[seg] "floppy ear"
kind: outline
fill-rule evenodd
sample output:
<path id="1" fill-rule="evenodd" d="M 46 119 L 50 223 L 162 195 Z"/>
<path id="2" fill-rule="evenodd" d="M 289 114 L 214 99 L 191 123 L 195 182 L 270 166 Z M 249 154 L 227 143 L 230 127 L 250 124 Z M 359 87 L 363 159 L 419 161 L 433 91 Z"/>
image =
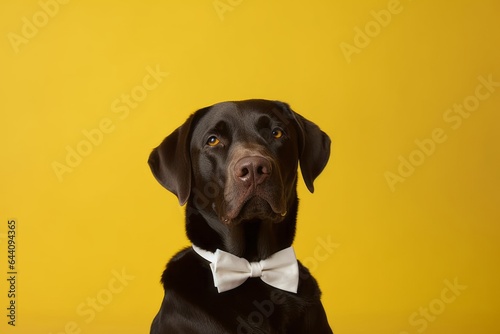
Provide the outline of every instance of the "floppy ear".
<path id="1" fill-rule="evenodd" d="M 301 172 L 307 187 L 312 194 L 314 191 L 314 187 L 313 182 L 316 178 L 323 170 L 329 160 L 331 140 L 328 135 L 321 130 L 317 125 L 296 113 L 295 114 L 297 120 L 302 131 L 302 142 L 303 144 L 299 158 Z"/>
<path id="2" fill-rule="evenodd" d="M 329 160 L 331 140 L 328 135 L 321 130 L 317 125 L 290 109 L 285 103 L 298 125 L 299 131 L 299 158 L 300 168 L 305 183 L 309 191 L 313 194 L 314 188 L 313 182 L 316 178 L 323 170 Z"/>
<path id="3" fill-rule="evenodd" d="M 190 195 L 191 189 L 191 163 L 189 151 L 191 127 L 195 115 L 191 115 L 186 122 L 165 138 L 161 144 L 152 151 L 149 157 L 148 163 L 153 174 L 159 183 L 168 190 L 175 194 L 178 198 L 180 205 L 184 205 L 187 201 Z"/>

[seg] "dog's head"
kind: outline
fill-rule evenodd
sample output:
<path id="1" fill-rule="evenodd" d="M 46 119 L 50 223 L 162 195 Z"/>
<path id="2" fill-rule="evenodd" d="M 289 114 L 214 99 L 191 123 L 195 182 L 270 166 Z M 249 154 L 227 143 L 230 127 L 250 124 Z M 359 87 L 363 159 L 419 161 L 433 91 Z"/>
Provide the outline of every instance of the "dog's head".
<path id="1" fill-rule="evenodd" d="M 150 155 L 149 164 L 154 175 L 160 184 L 177 196 L 181 205 L 188 203 L 187 210 L 188 223 L 192 215 L 202 219 L 223 238 L 229 228 L 248 222 L 281 223 L 289 218 L 295 224 L 297 197 L 296 191 L 297 171 L 299 163 L 305 184 L 310 191 L 314 191 L 313 182 L 326 165 L 330 152 L 330 139 L 318 126 L 291 110 L 287 104 L 281 102 L 264 100 L 247 100 L 235 102 L 224 102 L 199 110 L 189 117 L 187 121 L 166 138 Z"/>

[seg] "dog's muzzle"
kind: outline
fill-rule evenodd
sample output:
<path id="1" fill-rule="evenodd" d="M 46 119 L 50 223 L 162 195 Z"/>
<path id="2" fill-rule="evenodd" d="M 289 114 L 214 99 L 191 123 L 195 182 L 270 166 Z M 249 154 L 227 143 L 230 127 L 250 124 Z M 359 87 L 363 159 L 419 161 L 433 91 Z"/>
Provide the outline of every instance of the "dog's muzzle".
<path id="1" fill-rule="evenodd" d="M 229 169 L 228 179 L 224 193 L 225 209 L 222 217 L 223 223 L 229 223 L 230 221 L 257 218 L 264 219 L 266 218 L 275 221 L 279 221 L 286 216 L 287 211 L 283 191 L 283 186 L 279 170 L 274 165 L 271 159 L 262 155 L 250 155 L 239 158 Z"/>

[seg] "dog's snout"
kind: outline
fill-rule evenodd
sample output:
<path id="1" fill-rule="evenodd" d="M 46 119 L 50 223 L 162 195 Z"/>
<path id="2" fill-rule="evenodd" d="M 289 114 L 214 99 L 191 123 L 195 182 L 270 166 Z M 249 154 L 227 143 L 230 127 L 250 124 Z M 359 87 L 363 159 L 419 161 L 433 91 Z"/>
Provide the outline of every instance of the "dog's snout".
<path id="1" fill-rule="evenodd" d="M 255 183 L 255 185 L 261 184 L 263 182 L 271 175 L 272 170 L 272 166 L 269 160 L 264 157 L 258 156 L 249 156 L 240 159 L 235 165 L 234 170 L 234 175 L 236 179 L 245 183 Z"/>

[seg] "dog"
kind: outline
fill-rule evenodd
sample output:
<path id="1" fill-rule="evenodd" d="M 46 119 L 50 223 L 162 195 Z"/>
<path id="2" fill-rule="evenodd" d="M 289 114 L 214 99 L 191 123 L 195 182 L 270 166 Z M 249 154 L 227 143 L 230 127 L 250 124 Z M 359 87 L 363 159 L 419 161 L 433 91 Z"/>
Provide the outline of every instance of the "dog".
<path id="1" fill-rule="evenodd" d="M 161 279 L 165 293 L 160 309 L 151 326 L 150 334 L 199 333 L 205 334 L 246 333 L 327 334 L 332 332 L 320 299 L 321 293 L 316 281 L 309 272 L 296 258 L 291 247 L 295 236 L 298 205 L 297 188 L 299 164 L 304 182 L 310 192 L 314 191 L 313 181 L 323 170 L 329 160 L 331 139 L 318 126 L 292 110 L 287 103 L 276 101 L 253 99 L 241 101 L 223 102 L 196 111 L 151 152 L 148 162 L 154 176 L 161 185 L 177 196 L 180 205 L 186 205 L 186 233 L 193 246 L 178 252 L 168 263 Z M 269 283 L 274 280 L 283 285 L 276 287 Z M 225 268 L 223 263 L 234 263 Z"/>

